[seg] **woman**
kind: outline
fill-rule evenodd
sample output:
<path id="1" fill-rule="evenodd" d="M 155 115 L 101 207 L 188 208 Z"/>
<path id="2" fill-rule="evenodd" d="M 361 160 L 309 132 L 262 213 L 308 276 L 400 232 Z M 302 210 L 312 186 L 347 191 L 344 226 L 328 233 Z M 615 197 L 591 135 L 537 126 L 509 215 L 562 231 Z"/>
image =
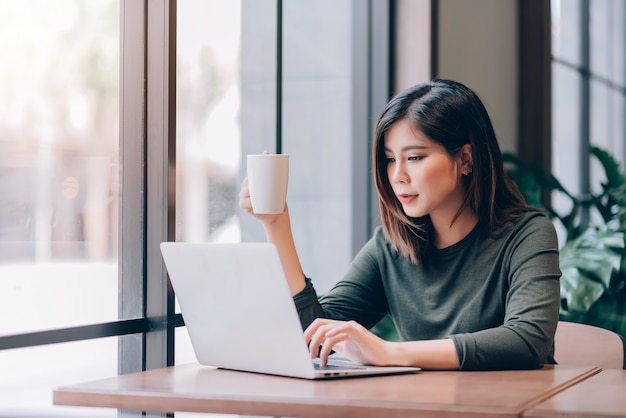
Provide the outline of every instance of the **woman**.
<path id="1" fill-rule="evenodd" d="M 373 140 L 372 155 L 382 223 L 356 257 L 344 278 L 320 299 L 316 294 L 311 281 L 305 277 L 294 244 L 287 207 L 280 215 L 257 215 L 252 212 L 246 179 L 242 185 L 239 206 L 262 221 L 268 240 L 276 245 L 302 322 L 312 358 L 318 356 L 324 365 L 332 351 L 364 364 L 417 366 L 426 369 L 456 369 L 467 370 L 537 368 L 553 362 L 553 340 L 559 313 L 559 266 L 557 237 L 551 221 L 539 210 L 527 206 L 518 190 L 505 174 L 501 154 L 489 116 L 478 96 L 466 86 L 450 80 L 436 80 L 409 88 L 391 100 L 380 117 Z M 403 342 L 386 342 L 368 330 L 389 313 Z"/>

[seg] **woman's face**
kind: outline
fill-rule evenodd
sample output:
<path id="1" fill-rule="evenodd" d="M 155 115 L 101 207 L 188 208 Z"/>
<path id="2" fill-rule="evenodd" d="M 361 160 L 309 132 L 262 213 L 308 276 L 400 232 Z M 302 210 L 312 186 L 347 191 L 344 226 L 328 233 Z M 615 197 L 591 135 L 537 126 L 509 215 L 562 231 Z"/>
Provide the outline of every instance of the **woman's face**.
<path id="1" fill-rule="evenodd" d="M 387 168 L 388 179 L 396 197 L 402 205 L 404 212 L 411 217 L 421 217 L 429 214 L 433 223 L 446 222 L 451 222 L 463 201 L 465 193 L 463 186 L 462 175 L 467 173 L 471 163 L 471 150 L 468 144 L 455 156 L 450 156 L 442 145 L 428 138 L 414 126 L 410 120 L 402 119 L 397 122 L 384 134 L 384 146 Z"/>

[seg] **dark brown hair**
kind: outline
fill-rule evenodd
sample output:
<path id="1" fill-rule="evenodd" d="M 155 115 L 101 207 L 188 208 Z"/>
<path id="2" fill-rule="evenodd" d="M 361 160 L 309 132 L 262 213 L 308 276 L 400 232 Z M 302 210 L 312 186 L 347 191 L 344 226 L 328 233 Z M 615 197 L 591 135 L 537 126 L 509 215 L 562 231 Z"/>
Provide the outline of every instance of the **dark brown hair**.
<path id="1" fill-rule="evenodd" d="M 379 201 L 382 222 L 385 233 L 394 248 L 414 263 L 420 264 L 432 243 L 433 230 L 429 215 L 415 219 L 405 214 L 391 187 L 387 172 L 387 164 L 384 149 L 385 134 L 397 120 L 409 119 L 419 131 L 430 139 L 441 144 L 452 157 L 467 143 L 472 147 L 473 172 L 464 177 L 466 196 L 454 219 L 469 205 L 478 215 L 479 223 L 493 230 L 515 220 L 525 211 L 529 209 L 517 187 L 505 174 L 502 156 L 490 118 L 480 98 L 470 89 L 459 82 L 438 79 L 411 87 L 392 98 L 382 113 L 375 130 L 372 149 L 372 161 Z"/>

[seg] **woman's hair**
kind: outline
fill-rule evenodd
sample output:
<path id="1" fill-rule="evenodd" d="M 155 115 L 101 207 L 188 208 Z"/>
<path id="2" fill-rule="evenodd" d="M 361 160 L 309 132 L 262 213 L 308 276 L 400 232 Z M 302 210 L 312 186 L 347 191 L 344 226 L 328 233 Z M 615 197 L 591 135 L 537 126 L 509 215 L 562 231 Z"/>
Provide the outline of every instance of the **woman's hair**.
<path id="1" fill-rule="evenodd" d="M 375 130 L 372 149 L 372 159 L 383 227 L 386 235 L 394 248 L 414 263 L 419 264 L 432 244 L 433 227 L 428 215 L 418 218 L 407 217 L 389 182 L 384 145 L 385 133 L 398 121 L 407 119 L 428 138 L 442 145 L 451 156 L 456 155 L 466 143 L 471 146 L 472 160 L 472 172 L 464 177 L 466 196 L 452 223 L 468 205 L 478 214 L 479 223 L 493 230 L 511 222 L 520 216 L 522 212 L 529 209 L 517 187 L 505 174 L 502 156 L 490 118 L 480 98 L 469 88 L 458 82 L 447 80 L 436 79 L 431 82 L 420 84 L 407 89 L 391 99 L 382 113 Z"/>

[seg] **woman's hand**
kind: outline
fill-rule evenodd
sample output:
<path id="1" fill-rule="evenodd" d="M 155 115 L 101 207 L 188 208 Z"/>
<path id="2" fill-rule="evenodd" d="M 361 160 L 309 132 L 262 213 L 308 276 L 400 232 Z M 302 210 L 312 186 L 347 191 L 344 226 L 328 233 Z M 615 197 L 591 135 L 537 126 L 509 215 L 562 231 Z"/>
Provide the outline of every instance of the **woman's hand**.
<path id="1" fill-rule="evenodd" d="M 389 365 L 388 355 L 389 343 L 377 336 L 355 321 L 341 321 L 318 318 L 305 329 L 304 336 L 310 348 L 311 358 L 320 357 L 320 362 L 324 367 L 332 350 L 351 360 L 364 364 L 377 365 Z"/>
<path id="2" fill-rule="evenodd" d="M 279 217 L 287 212 L 287 204 L 285 204 L 285 210 L 280 214 L 258 214 L 254 213 L 251 202 L 247 175 L 241 185 L 239 199 L 239 204 L 240 208 L 259 220 L 266 225 L 270 225 L 274 223 Z"/>
<path id="3" fill-rule="evenodd" d="M 256 214 L 253 210 L 251 202 L 249 186 L 247 175 L 241 183 L 239 204 L 240 208 L 261 221 L 266 226 L 270 225 L 276 222 L 283 214 L 287 214 L 287 205 L 285 202 L 285 207 L 282 213 L 278 214 Z M 266 150 L 262 152 L 265 155 L 270 155 L 269 151 Z"/>

